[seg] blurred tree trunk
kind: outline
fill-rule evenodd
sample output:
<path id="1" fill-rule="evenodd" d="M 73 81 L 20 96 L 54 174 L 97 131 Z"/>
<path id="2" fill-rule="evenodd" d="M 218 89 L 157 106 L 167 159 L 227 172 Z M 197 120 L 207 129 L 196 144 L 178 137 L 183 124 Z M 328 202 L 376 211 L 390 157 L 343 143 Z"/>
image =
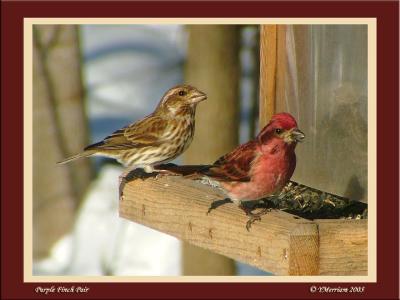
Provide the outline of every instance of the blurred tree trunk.
<path id="1" fill-rule="evenodd" d="M 196 129 L 194 141 L 184 155 L 184 164 L 204 164 L 213 162 L 222 155 L 233 149 L 238 143 L 239 115 L 239 58 L 240 36 L 238 26 L 206 25 L 194 25 L 188 27 L 189 34 L 188 55 L 185 78 L 186 83 L 193 85 L 208 94 L 208 99 L 199 105 L 196 116 Z M 185 243 L 183 247 L 183 275 L 235 275 L 234 261 L 225 257 Z"/>
<path id="2" fill-rule="evenodd" d="M 92 169 L 88 160 L 84 160 L 64 166 L 56 165 L 57 161 L 81 150 L 88 142 L 88 134 L 87 123 L 83 100 L 83 90 L 82 86 L 78 30 L 77 26 L 67 25 L 36 25 L 33 29 L 33 255 L 34 259 L 45 257 L 53 244 L 64 234 L 71 229 L 74 220 L 75 210 L 89 183 L 92 176 Z"/>

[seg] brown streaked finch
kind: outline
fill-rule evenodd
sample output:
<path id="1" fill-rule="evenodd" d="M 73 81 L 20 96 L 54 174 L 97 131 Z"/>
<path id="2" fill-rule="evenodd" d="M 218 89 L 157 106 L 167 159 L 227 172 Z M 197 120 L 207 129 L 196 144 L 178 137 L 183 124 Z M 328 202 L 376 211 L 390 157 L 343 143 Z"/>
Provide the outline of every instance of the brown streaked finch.
<path id="1" fill-rule="evenodd" d="M 187 175 L 188 178 L 205 180 L 210 184 L 219 187 L 229 199 L 219 200 L 215 201 L 211 206 L 208 212 L 222 204 L 232 201 L 245 211 L 250 218 L 246 225 L 247 231 L 255 220 L 260 220 L 260 214 L 254 214 L 244 203 L 248 201 L 256 200 L 277 195 L 287 183 L 290 179 L 296 167 L 296 161 L 295 148 L 298 142 L 302 141 L 306 137 L 297 127 L 297 123 L 293 116 L 287 113 L 280 113 L 274 115 L 266 126 L 261 131 L 256 138 L 236 148 L 232 151 L 218 159 L 213 165 L 204 167 L 196 170 L 194 174 Z"/>
<path id="2" fill-rule="evenodd" d="M 152 173 L 154 166 L 173 160 L 185 151 L 192 141 L 195 129 L 195 113 L 197 104 L 207 98 L 206 94 L 189 85 L 179 85 L 168 90 L 164 95 L 160 101 L 154 112 L 142 119 L 120 129 L 105 138 L 101 141 L 86 147 L 83 152 L 59 162 L 61 164 L 69 162 L 79 158 L 97 155 L 113 158 L 132 170 L 138 168 L 143 168 L 146 173 Z"/>

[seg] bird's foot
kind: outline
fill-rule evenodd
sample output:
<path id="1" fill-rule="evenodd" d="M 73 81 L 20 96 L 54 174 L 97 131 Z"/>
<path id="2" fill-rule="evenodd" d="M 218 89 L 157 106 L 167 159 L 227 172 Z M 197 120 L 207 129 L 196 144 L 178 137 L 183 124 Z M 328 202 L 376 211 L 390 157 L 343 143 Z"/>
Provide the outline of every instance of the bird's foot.
<path id="1" fill-rule="evenodd" d="M 151 166 L 147 166 L 143 168 L 132 168 L 127 170 L 122 174 L 120 182 L 120 198 L 122 195 L 122 191 L 126 183 L 127 183 L 136 179 L 140 179 L 143 181 L 149 178 L 154 178 L 158 179 L 162 177 L 162 176 L 171 175 L 180 175 L 173 172 L 174 171 L 164 170 L 154 170 Z"/>
<path id="2" fill-rule="evenodd" d="M 252 215 L 254 214 L 250 215 L 248 221 L 246 223 L 246 227 L 247 231 L 250 231 L 251 225 L 256 221 L 261 221 L 261 217 L 258 215 Z"/>
<path id="3" fill-rule="evenodd" d="M 130 168 L 132 169 L 128 169 L 125 171 L 123 173 L 120 177 L 119 192 L 119 197 L 121 198 L 123 194 L 123 190 L 126 184 L 133 180 L 138 179 L 144 180 L 154 175 L 146 173 L 143 169 L 139 168 L 134 169 Z"/>
<path id="4" fill-rule="evenodd" d="M 256 221 L 261 221 L 261 216 L 266 214 L 272 210 L 271 208 L 264 208 L 263 210 L 257 213 L 248 212 L 247 215 L 249 216 L 249 220 L 246 223 L 246 227 L 247 231 L 250 231 L 251 225 Z"/>
<path id="5" fill-rule="evenodd" d="M 140 168 L 133 169 L 135 170 L 130 171 L 126 177 L 128 181 L 132 180 L 137 178 L 143 180 L 153 177 L 155 177 L 155 174 L 150 172 L 150 173 L 145 170 L 146 169 Z"/>
<path id="6" fill-rule="evenodd" d="M 263 208 L 260 212 L 254 213 L 252 212 L 259 207 L 256 206 L 258 205 L 250 207 L 248 206 L 247 206 L 242 202 L 239 207 L 244 211 L 249 218 L 247 222 L 246 223 L 246 227 L 247 231 L 250 231 L 251 225 L 256 221 L 261 221 L 261 216 L 264 215 L 272 210 L 271 208 Z"/>
<path id="7" fill-rule="evenodd" d="M 231 203 L 232 202 L 231 199 L 227 198 L 220 200 L 216 200 L 212 202 L 206 214 L 208 215 L 212 210 L 218 208 L 218 207 L 223 205 L 227 203 Z"/>
<path id="8" fill-rule="evenodd" d="M 123 191 L 125 186 L 127 182 L 126 178 L 124 177 L 126 176 L 122 176 L 120 177 L 119 192 L 119 199 L 121 200 L 123 196 Z"/>

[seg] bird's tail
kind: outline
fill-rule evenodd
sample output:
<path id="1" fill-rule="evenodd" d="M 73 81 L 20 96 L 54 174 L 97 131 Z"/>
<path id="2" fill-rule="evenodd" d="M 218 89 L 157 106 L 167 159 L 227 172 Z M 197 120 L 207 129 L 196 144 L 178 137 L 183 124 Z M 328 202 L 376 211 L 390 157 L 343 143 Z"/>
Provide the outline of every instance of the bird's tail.
<path id="1" fill-rule="evenodd" d="M 61 161 L 57 162 L 57 164 L 64 164 L 75 160 L 81 158 L 87 157 L 92 155 L 96 152 L 92 151 L 85 151 L 83 152 L 82 152 L 67 158 Z"/>

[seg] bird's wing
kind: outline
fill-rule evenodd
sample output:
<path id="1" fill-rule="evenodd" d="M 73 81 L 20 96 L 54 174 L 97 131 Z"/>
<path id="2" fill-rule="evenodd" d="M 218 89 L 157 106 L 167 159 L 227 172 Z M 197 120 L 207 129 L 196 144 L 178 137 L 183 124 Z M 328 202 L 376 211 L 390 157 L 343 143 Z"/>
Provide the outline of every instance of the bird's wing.
<path id="1" fill-rule="evenodd" d="M 211 168 L 204 172 L 205 175 L 218 180 L 223 181 L 242 181 L 240 182 L 250 181 L 250 170 L 253 163 L 257 156 L 257 150 L 256 152 L 257 144 L 255 141 L 251 141 L 234 149 L 234 150 L 218 159 Z"/>
<path id="2" fill-rule="evenodd" d="M 168 121 L 158 116 L 151 115 L 131 125 L 124 130 L 124 136 L 129 142 L 139 146 L 156 146 L 166 141 L 166 137 L 169 133 L 169 127 L 171 127 L 171 123 L 175 123 L 169 119 Z"/>
<path id="3" fill-rule="evenodd" d="M 108 136 L 101 142 L 88 146 L 85 150 L 99 149 L 106 150 L 116 150 L 130 148 L 134 147 L 139 148 L 149 146 L 157 146 L 166 141 L 166 135 L 168 131 L 169 122 L 157 116 L 150 115 L 145 118 L 125 127 L 122 128 L 114 132 Z"/>

